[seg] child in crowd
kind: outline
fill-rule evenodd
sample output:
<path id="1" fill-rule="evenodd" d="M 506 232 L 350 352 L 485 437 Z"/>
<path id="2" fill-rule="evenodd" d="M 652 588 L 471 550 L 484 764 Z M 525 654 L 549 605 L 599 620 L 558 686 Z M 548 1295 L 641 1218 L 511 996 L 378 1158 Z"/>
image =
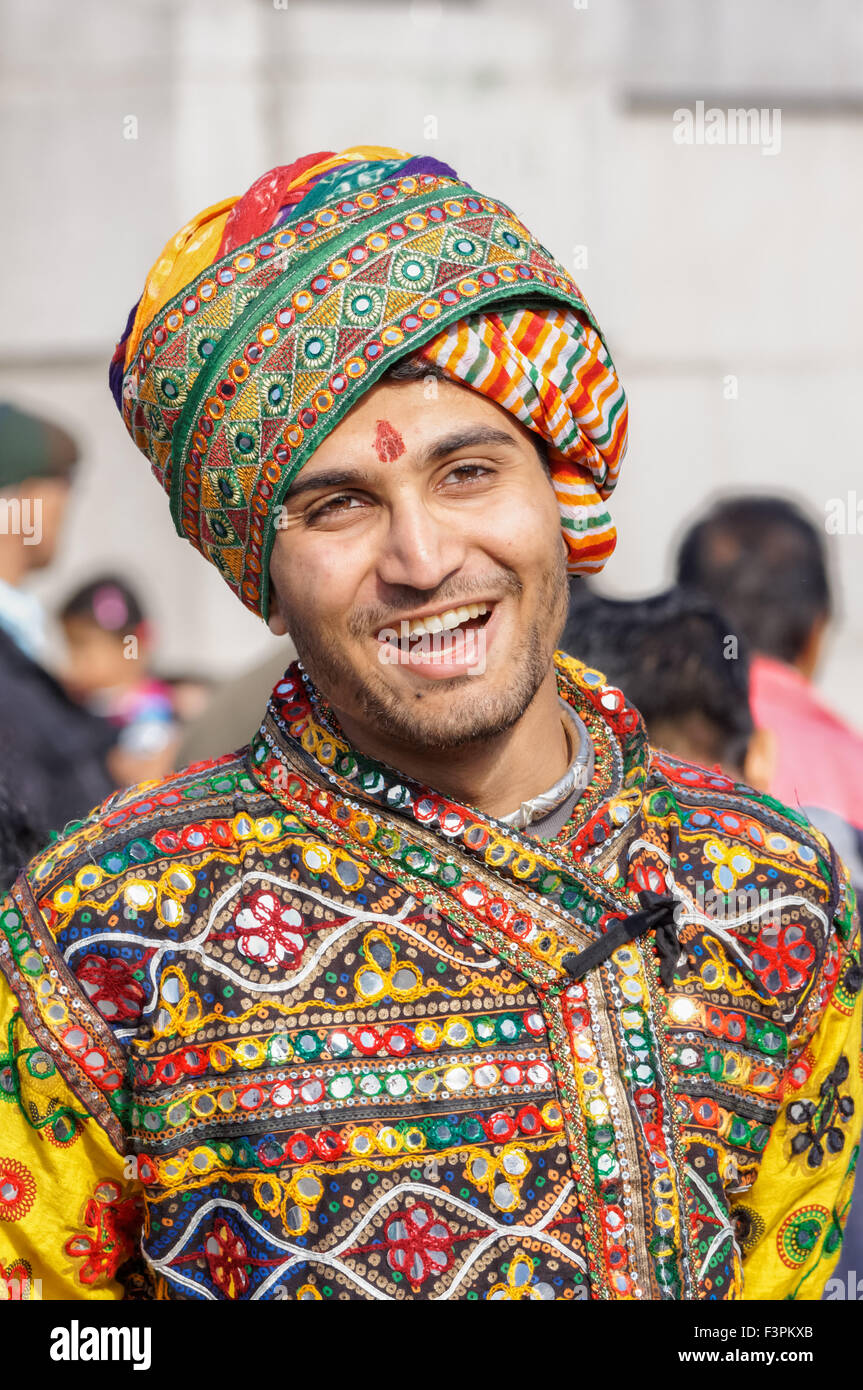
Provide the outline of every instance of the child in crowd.
<path id="1" fill-rule="evenodd" d="M 126 583 L 113 576 L 103 576 L 83 586 L 68 599 L 59 614 L 67 649 L 64 679 L 68 691 L 86 707 L 110 720 L 120 731 L 110 767 L 120 784 L 164 775 L 171 769 L 178 738 L 178 726 L 170 686 L 152 676 L 149 665 L 152 649 L 152 631 L 136 596 Z"/>

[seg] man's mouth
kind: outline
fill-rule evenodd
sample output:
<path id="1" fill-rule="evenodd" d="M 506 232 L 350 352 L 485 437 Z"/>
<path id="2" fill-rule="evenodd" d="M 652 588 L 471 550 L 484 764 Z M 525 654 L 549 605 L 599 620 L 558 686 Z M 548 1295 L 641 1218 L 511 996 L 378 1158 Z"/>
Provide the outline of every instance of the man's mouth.
<path id="1" fill-rule="evenodd" d="M 492 611 L 493 603 L 480 602 L 467 604 L 450 608 L 419 618 L 403 618 L 381 629 L 377 634 L 378 642 L 393 641 L 393 634 L 397 634 L 397 638 L 400 643 L 407 639 L 459 629 L 464 630 L 475 630 L 485 626 Z"/>
<path id="2" fill-rule="evenodd" d="M 497 607 L 497 600 L 461 604 L 420 616 L 404 617 L 378 631 L 379 659 L 386 665 L 411 666 L 417 673 L 432 677 L 457 676 L 465 674 L 480 675 L 485 671 L 486 645 L 486 627 L 492 620 Z"/>

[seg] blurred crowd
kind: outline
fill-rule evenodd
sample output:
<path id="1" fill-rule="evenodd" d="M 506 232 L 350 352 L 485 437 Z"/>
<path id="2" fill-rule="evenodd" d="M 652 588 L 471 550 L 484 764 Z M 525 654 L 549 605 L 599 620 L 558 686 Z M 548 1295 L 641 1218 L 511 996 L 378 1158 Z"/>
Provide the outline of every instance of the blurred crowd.
<path id="1" fill-rule="evenodd" d="M 143 600 L 121 575 L 99 573 L 65 599 L 57 613 L 48 613 L 27 586 L 28 577 L 52 563 L 60 541 L 80 455 L 75 441 L 59 425 L 0 403 L 0 782 L 0 880 L 7 887 L 21 863 L 68 823 L 81 818 L 118 787 L 163 776 L 177 766 L 184 728 L 202 715 L 210 696 L 210 684 L 199 676 L 177 673 L 156 675 L 153 668 L 156 637 Z"/>

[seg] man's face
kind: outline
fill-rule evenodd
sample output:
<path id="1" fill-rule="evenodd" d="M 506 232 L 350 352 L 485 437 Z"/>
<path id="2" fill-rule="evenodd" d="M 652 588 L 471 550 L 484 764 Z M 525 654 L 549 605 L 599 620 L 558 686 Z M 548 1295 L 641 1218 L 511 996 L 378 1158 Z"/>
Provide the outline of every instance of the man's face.
<path id="1" fill-rule="evenodd" d="M 458 748 L 514 726 L 548 675 L 567 609 L 566 553 L 555 495 L 529 432 L 507 413 L 470 389 L 443 382 L 386 383 L 373 388 L 315 452 L 288 493 L 286 522 L 277 534 L 271 561 L 273 630 L 288 630 L 313 681 L 360 744 L 362 731 L 416 749 Z"/>

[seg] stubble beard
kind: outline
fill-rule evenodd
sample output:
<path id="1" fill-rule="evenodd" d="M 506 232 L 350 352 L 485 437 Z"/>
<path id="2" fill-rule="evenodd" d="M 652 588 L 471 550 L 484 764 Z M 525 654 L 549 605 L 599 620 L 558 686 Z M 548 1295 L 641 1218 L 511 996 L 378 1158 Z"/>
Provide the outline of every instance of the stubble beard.
<path id="1" fill-rule="evenodd" d="M 370 726 L 378 740 L 382 734 L 388 741 L 415 750 L 444 753 L 489 741 L 518 724 L 548 674 L 557 642 L 564 626 L 568 604 L 568 586 L 565 550 L 555 546 L 556 562 L 542 577 L 536 617 L 511 659 L 511 672 L 504 691 L 482 691 L 483 676 L 466 676 L 430 682 L 428 694 L 446 697 L 444 709 L 429 709 L 421 694 L 397 694 L 382 675 L 375 681 L 364 681 L 358 672 L 346 666 L 343 647 L 319 633 L 301 617 L 291 616 L 288 626 L 299 657 L 316 688 L 334 708 L 349 711 L 354 719 Z M 524 590 L 514 574 L 508 575 L 507 591 L 518 595 Z"/>

